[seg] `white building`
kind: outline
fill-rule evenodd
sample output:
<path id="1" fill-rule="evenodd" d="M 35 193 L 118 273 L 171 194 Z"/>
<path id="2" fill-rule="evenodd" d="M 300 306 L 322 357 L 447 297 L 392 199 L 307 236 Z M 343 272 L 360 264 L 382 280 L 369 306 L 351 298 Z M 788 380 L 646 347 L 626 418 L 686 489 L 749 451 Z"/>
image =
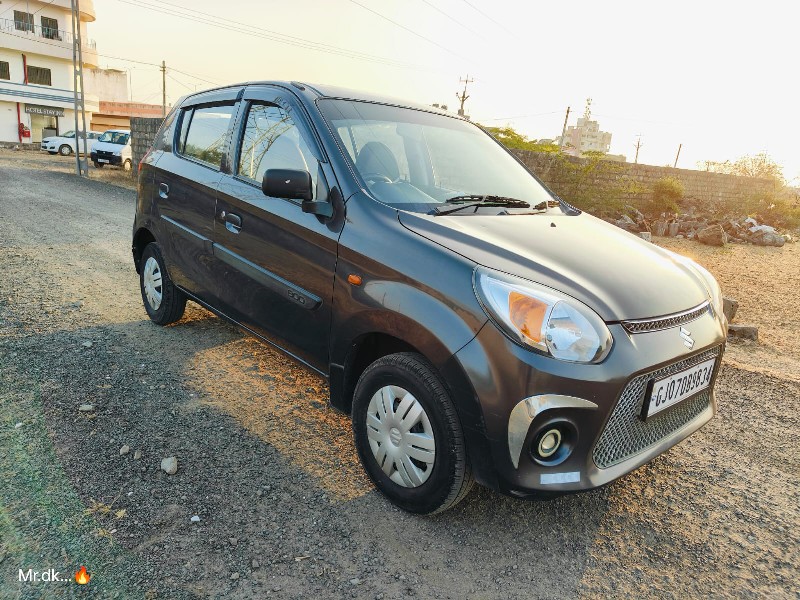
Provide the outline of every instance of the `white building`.
<path id="1" fill-rule="evenodd" d="M 24 0 L 17 2 L 2 0 L 0 4 L 0 143 L 36 143 L 48 135 L 74 129 L 71 13 L 71 0 Z M 95 12 L 92 0 L 80 0 L 80 24 L 84 65 L 90 69 L 98 67 L 98 57 L 95 42 L 87 37 L 87 23 L 95 21 Z M 99 110 L 99 97 L 91 93 L 90 82 L 87 76 L 85 104 L 87 129 L 93 113 Z M 28 136 L 24 136 L 24 129 L 28 130 Z"/>
<path id="2" fill-rule="evenodd" d="M 584 116 L 577 119 L 577 126 L 569 126 L 566 131 L 562 141 L 562 147 L 564 152 L 575 156 L 580 156 L 586 152 L 596 152 L 609 153 L 612 135 L 612 133 L 600 131 L 599 123 L 591 119 L 591 99 L 589 98 L 586 105 Z"/>

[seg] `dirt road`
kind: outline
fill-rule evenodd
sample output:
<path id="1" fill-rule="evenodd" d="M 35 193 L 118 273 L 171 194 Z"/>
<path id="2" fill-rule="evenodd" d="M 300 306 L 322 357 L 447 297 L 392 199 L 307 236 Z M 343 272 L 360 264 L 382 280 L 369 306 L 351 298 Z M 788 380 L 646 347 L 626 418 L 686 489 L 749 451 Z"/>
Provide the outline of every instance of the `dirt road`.
<path id="1" fill-rule="evenodd" d="M 654 462 L 603 490 L 541 502 L 514 501 L 481 488 L 454 510 L 433 518 L 414 517 L 394 509 L 370 487 L 357 462 L 347 418 L 327 408 L 325 383 L 193 304 L 182 321 L 164 330 L 146 320 L 129 251 L 135 192 L 63 173 L 38 170 L 0 154 L 0 597 L 241 598 L 353 597 L 357 598 L 744 597 L 797 597 L 800 560 L 800 341 L 795 302 L 800 261 L 800 245 L 761 249 L 738 247 L 698 258 L 738 286 L 743 320 L 765 319 L 762 345 L 731 347 L 719 383 L 720 414 L 707 427 Z M 742 273 L 755 251 L 759 264 L 794 281 L 795 293 L 769 299 L 770 312 L 747 302 L 767 285 L 753 273 Z M 88 586 L 19 582 L 19 568 L 73 570 L 83 563 L 94 577 Z M 179 471 L 171 477 L 159 469 L 162 457 L 177 456 Z M 698 246 L 673 242 L 670 247 L 690 254 Z"/>

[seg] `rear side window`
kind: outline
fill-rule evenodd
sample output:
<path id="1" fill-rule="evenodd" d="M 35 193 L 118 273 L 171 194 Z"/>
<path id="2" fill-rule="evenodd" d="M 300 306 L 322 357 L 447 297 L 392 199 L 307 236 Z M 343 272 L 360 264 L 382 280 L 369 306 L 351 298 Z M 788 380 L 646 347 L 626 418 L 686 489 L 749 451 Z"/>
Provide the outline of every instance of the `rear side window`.
<path id="1" fill-rule="evenodd" d="M 235 106 L 231 105 L 198 107 L 184 113 L 182 121 L 180 149 L 182 154 L 219 168 L 227 146 L 229 126 L 235 111 Z"/>
<path id="2" fill-rule="evenodd" d="M 309 141 L 304 133 L 297 125 L 288 111 L 281 107 L 271 104 L 252 103 L 249 109 L 242 142 L 238 166 L 238 175 L 260 184 L 267 169 L 288 169 L 308 171 L 311 175 L 314 190 L 316 190 L 319 162 L 312 151 Z"/>

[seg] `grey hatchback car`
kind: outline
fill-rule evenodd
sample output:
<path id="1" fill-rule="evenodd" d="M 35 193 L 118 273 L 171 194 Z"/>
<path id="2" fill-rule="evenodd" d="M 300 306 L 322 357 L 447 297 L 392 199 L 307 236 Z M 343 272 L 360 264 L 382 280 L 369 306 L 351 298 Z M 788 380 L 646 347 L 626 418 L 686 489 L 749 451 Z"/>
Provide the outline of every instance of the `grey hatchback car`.
<path id="1" fill-rule="evenodd" d="M 475 482 L 517 497 L 543 497 L 600 487 L 644 464 L 702 427 L 716 412 L 714 389 L 727 331 L 719 285 L 703 267 L 578 210 L 549 191 L 525 166 L 477 125 L 434 109 L 336 88 L 292 82 L 261 82 L 228 86 L 183 97 L 170 112 L 140 165 L 132 250 L 146 312 L 161 326 L 181 319 L 187 299 L 196 302 L 278 348 L 329 381 L 331 405 L 351 415 L 356 448 L 367 475 L 390 501 L 411 512 L 430 514 L 450 508 L 465 497 Z"/>

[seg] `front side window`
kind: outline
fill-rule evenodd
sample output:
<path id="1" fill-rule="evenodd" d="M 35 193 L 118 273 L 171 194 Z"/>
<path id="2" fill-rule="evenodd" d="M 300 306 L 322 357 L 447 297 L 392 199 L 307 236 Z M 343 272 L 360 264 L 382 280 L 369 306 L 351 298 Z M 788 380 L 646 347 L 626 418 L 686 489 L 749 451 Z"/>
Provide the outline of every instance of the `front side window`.
<path id="1" fill-rule="evenodd" d="M 101 135 L 98 141 L 103 142 L 120 145 L 125 145 L 128 143 L 130 136 L 127 132 L 111 131 L 107 131 Z"/>
<path id="2" fill-rule="evenodd" d="M 416 212 L 431 212 L 446 201 L 463 196 L 498 196 L 521 200 L 534 207 L 553 200 L 551 194 L 521 165 L 487 134 L 475 125 L 461 119 L 414 109 L 358 101 L 323 99 L 317 103 L 371 194 L 378 200 L 390 206 Z"/>
<path id="3" fill-rule="evenodd" d="M 296 124 L 287 110 L 277 105 L 254 103 L 249 107 L 238 163 L 238 175 L 260 184 L 267 169 L 287 169 L 307 171 L 311 174 L 314 189 L 316 189 L 318 173 L 318 160 L 312 150 L 312 146 L 304 133 Z"/>
<path id="4" fill-rule="evenodd" d="M 199 107 L 189 112 L 184 113 L 182 126 L 181 153 L 213 166 L 219 168 L 226 149 L 230 122 L 235 112 L 235 106 L 230 105 Z"/>
<path id="5" fill-rule="evenodd" d="M 51 71 L 49 68 L 45 68 L 28 65 L 27 68 L 28 83 L 32 84 L 52 86 Z"/>

